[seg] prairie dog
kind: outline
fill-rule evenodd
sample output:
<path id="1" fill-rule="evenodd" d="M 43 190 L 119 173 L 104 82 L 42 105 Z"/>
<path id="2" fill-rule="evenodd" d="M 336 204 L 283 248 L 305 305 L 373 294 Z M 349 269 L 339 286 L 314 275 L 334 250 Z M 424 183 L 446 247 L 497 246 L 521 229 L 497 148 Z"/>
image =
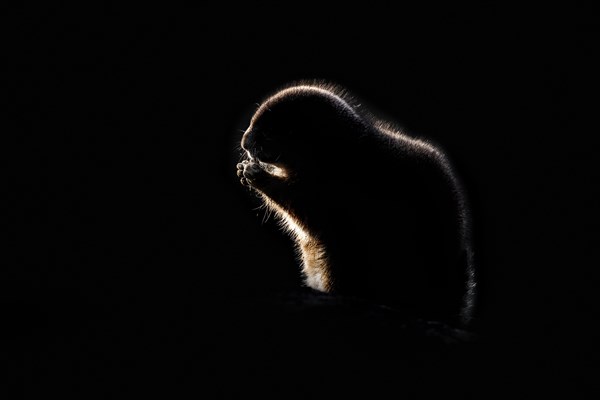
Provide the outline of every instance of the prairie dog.
<path id="1" fill-rule="evenodd" d="M 282 226 L 295 242 L 305 284 L 319 291 L 362 297 L 400 310 L 416 317 L 468 324 L 473 315 L 476 291 L 476 278 L 470 234 L 470 218 L 464 193 L 447 157 L 440 148 L 424 140 L 412 137 L 376 118 L 340 87 L 325 83 L 299 83 L 284 88 L 269 96 L 259 105 L 241 139 L 241 143 L 246 159 L 237 164 L 237 172 L 242 184 L 252 188 L 278 217 Z"/>

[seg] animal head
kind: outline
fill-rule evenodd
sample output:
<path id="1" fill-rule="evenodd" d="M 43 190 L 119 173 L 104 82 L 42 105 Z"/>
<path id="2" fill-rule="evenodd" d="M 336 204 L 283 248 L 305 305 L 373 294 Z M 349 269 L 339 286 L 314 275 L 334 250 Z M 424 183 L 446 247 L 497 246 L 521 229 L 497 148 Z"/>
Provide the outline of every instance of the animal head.
<path id="1" fill-rule="evenodd" d="M 295 85 L 282 90 L 269 97 L 259 106 L 242 138 L 242 147 L 250 158 L 286 168 L 297 169 L 312 161 L 316 162 L 334 151 L 343 151 L 344 139 L 352 130 L 366 129 L 355 109 L 340 95 L 328 88 L 317 85 Z"/>

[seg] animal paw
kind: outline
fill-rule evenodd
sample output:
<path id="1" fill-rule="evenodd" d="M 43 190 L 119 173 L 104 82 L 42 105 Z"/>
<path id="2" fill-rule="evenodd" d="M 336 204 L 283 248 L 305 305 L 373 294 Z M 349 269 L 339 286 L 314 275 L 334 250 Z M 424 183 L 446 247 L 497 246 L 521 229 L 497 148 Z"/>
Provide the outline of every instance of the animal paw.
<path id="1" fill-rule="evenodd" d="M 245 186 L 258 187 L 263 182 L 270 177 L 268 172 L 264 170 L 260 164 L 251 160 L 245 160 L 237 164 L 237 175 L 240 179 L 241 184 Z"/>

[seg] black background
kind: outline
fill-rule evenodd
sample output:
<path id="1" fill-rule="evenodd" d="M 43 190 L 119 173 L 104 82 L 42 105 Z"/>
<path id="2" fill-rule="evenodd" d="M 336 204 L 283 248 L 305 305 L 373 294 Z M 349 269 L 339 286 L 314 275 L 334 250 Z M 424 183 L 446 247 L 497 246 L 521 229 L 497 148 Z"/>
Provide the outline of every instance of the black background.
<path id="1" fill-rule="evenodd" d="M 301 4 L 254 9 L 235 6 L 122 8 L 105 6 L 25 8 L 12 10 L 9 15 L 17 23 L 8 36 L 8 86 L 6 148 L 9 175 L 5 185 L 7 249 L 2 266 L 1 287 L 9 388 L 30 395 L 50 392 L 83 394 L 83 398 L 183 387 L 199 393 L 213 386 L 235 385 L 239 362 L 235 357 L 219 361 L 225 366 L 215 373 L 210 365 L 235 335 L 221 336 L 223 321 L 237 318 L 229 301 L 294 288 L 299 277 L 291 244 L 272 220 L 265 222 L 255 198 L 236 181 L 235 164 L 240 154 L 236 147 L 255 105 L 283 84 L 302 79 L 326 79 L 344 86 L 378 113 L 414 133 L 432 139 L 445 148 L 464 180 L 474 211 L 476 244 L 481 267 L 482 306 L 477 326 L 490 349 L 480 368 L 487 377 L 483 398 L 525 390 L 553 392 L 559 388 L 576 397 L 594 385 L 599 360 L 593 346 L 598 334 L 598 234 L 599 224 L 597 98 L 597 15 L 586 9 L 507 10 L 491 7 L 472 9 L 421 9 L 356 6 L 326 8 Z M 393 210 L 393 199 L 386 199 L 383 208 Z"/>

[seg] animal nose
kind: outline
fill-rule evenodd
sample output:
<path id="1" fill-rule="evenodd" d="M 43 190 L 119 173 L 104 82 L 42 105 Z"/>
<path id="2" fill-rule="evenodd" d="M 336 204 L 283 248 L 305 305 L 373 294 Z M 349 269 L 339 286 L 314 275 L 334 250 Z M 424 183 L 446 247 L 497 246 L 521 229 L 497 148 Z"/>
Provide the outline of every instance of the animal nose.
<path id="1" fill-rule="evenodd" d="M 250 143 L 249 134 L 249 130 L 248 130 L 243 134 L 241 142 L 241 146 L 243 150 L 248 151 Z"/>

